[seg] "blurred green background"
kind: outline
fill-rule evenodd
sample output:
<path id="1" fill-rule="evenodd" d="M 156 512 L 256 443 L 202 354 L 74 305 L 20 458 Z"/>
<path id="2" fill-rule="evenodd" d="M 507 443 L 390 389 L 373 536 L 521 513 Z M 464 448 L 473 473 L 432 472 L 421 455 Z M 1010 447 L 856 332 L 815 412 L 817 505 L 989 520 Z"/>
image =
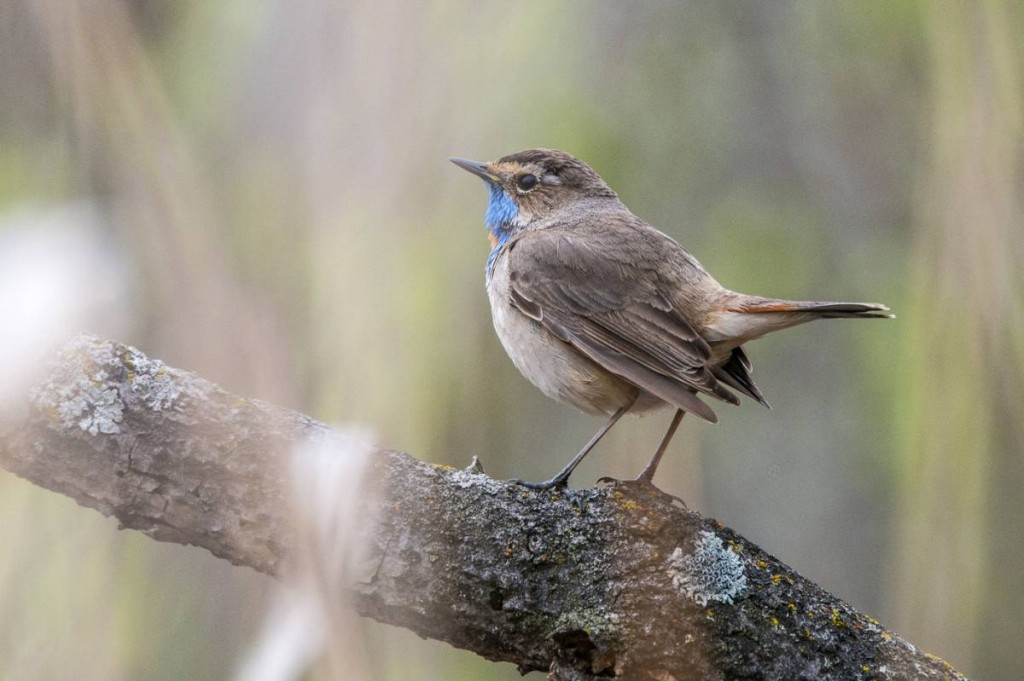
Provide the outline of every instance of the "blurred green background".
<path id="1" fill-rule="evenodd" d="M 480 183 L 446 162 L 451 154 L 488 160 L 530 146 L 562 148 L 590 162 L 635 212 L 685 244 L 728 288 L 777 297 L 884 301 L 898 314 L 894 322 L 822 322 L 765 339 L 750 348 L 758 382 L 775 408 L 721 409 L 718 427 L 686 420 L 658 476 L 660 485 L 741 532 L 806 575 L 971 676 L 995 681 L 1024 678 L 1024 495 L 1024 40 L 1024 9 L 1019 2 L 577 2 L 234 0 L 14 0 L 0 4 L 0 268 L 6 350 L 25 326 L 12 307 L 46 310 L 50 283 L 73 302 L 55 328 L 115 336 L 174 366 L 193 370 L 239 394 L 271 400 L 331 422 L 367 424 L 386 443 L 432 461 L 464 466 L 477 454 L 491 475 L 540 479 L 554 473 L 600 423 L 549 401 L 519 376 L 493 335 L 483 284 L 485 193 Z M 0 679 L 217 679 L 231 676 L 257 635 L 272 582 L 194 549 L 160 545 L 0 471 Z M 369 622 L 365 636 L 377 679 L 518 679 L 515 669 Z M 575 485 L 636 474 L 664 431 L 667 413 L 621 423 L 574 477 Z"/>

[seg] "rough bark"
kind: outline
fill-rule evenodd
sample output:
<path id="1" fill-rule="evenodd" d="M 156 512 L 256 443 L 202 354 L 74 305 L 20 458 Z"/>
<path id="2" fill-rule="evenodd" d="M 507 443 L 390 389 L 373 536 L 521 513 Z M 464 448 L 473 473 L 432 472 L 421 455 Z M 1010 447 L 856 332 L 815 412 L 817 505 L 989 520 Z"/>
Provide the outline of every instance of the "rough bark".
<path id="1" fill-rule="evenodd" d="M 382 450 L 375 454 L 366 511 L 379 518 L 365 576 L 353 588 L 360 613 L 475 652 L 489 659 L 515 662 L 522 671 L 550 671 L 554 679 L 964 679 L 943 660 L 922 652 L 725 527 L 684 507 L 679 501 L 649 487 L 621 483 L 592 489 L 537 492 L 469 470 L 453 470 L 420 462 L 398 451 Z M 272 575 L 279 572 L 290 548 L 288 488 L 283 466 L 297 442 L 327 437 L 329 428 L 303 415 L 229 393 L 193 374 L 172 368 L 118 343 L 82 336 L 62 351 L 51 374 L 32 394 L 27 415 L 0 434 L 0 465 L 32 482 L 68 496 L 158 540 L 203 546 L 219 557 Z"/>

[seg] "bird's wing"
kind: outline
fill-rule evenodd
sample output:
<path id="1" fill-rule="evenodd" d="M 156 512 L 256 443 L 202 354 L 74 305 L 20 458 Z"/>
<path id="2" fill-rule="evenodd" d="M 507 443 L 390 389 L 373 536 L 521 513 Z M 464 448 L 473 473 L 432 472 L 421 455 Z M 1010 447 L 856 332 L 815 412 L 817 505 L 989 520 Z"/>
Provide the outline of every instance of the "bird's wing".
<path id="1" fill-rule="evenodd" d="M 641 234 L 624 226 L 616 229 L 589 230 L 585 233 L 549 229 L 526 233 L 510 244 L 508 252 L 512 305 L 600 366 L 677 407 L 714 423 L 717 419 L 712 409 L 697 398 L 699 392 L 736 405 L 736 396 L 717 380 L 708 365 L 712 350 L 682 309 L 670 302 L 676 298 L 659 269 L 676 263 L 666 263 L 666 242 L 685 256 L 683 249 L 653 230 Z"/>

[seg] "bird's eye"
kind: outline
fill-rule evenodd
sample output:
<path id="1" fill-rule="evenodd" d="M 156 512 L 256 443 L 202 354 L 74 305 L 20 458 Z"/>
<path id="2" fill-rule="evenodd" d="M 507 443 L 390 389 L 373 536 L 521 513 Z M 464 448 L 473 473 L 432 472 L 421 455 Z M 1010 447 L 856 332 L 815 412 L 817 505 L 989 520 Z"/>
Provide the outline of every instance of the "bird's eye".
<path id="1" fill-rule="evenodd" d="M 529 191 L 537 185 L 539 179 L 533 174 L 525 174 L 518 177 L 516 181 L 518 188 L 523 191 Z"/>

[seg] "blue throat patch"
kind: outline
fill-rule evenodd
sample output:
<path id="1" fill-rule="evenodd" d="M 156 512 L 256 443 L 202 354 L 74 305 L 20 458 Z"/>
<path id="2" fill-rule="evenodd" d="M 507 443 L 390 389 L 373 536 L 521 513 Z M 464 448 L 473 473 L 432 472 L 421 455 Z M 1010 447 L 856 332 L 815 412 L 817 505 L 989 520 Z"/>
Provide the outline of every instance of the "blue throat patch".
<path id="1" fill-rule="evenodd" d="M 518 215 L 518 207 L 512 198 L 498 185 L 487 182 L 490 194 L 488 206 L 485 216 L 485 225 L 496 242 L 488 257 L 485 271 L 488 282 L 493 274 L 495 262 L 499 252 L 511 236 L 512 232 L 512 224 Z"/>

